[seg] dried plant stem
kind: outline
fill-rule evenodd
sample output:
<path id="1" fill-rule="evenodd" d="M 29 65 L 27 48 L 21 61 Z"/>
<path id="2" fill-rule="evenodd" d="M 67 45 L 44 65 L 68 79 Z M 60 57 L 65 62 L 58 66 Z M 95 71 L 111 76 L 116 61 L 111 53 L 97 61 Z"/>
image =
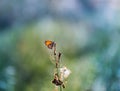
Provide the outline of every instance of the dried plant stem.
<path id="1" fill-rule="evenodd" d="M 57 72 L 58 73 L 56 73 L 58 77 L 59 81 L 60 79 L 60 74 L 59 70 L 60 66 L 60 61 L 61 53 L 59 52 L 58 56 L 56 53 L 56 43 L 54 46 L 54 58 L 56 63 L 56 67 L 55 65 Z M 62 88 L 61 84 L 59 87 L 60 87 L 60 91 L 63 91 Z"/>
<path id="2" fill-rule="evenodd" d="M 71 72 L 68 68 L 67 70 L 67 67 L 61 65 L 61 60 L 60 62 L 61 54 L 60 52 L 56 52 L 56 43 L 50 40 L 46 40 L 45 43 L 45 45 L 49 48 L 47 49 L 51 49 L 53 53 L 52 55 L 54 56 L 54 63 L 52 60 L 52 63 L 55 64 L 54 80 L 53 78 L 52 82 L 56 87 L 55 86 L 55 91 L 58 91 L 59 90 L 58 87 L 60 88 L 60 91 L 63 91 L 63 88 L 65 88 L 64 82 L 64 78 L 67 78 Z"/>
<path id="3" fill-rule="evenodd" d="M 60 86 L 60 91 L 63 91 L 62 86 Z"/>

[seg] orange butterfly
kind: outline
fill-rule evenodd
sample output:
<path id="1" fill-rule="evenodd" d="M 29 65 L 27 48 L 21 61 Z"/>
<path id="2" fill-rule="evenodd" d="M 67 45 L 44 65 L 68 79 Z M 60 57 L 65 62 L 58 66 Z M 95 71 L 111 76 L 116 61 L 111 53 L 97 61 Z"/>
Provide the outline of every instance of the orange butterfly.
<path id="1" fill-rule="evenodd" d="M 50 49 L 52 49 L 55 43 L 54 42 L 50 40 L 46 40 L 45 43 L 46 46 Z"/>

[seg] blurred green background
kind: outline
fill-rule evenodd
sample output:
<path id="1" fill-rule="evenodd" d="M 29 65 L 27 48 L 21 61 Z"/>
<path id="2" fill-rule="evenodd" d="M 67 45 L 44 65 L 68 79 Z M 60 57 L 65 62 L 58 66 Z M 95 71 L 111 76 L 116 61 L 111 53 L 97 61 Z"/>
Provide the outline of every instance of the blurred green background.
<path id="1" fill-rule="evenodd" d="M 55 41 L 57 44 L 57 50 L 62 52 L 62 63 L 69 68 L 72 72 L 68 78 L 67 82 L 66 87 L 63 91 L 120 91 L 120 21 L 120 4 L 119 0 L 0 0 L 0 91 L 54 91 L 54 86 L 51 82 L 53 79 L 53 73 L 54 65 L 50 61 L 50 53 L 48 49 L 44 44 L 44 41 L 49 39 Z"/>

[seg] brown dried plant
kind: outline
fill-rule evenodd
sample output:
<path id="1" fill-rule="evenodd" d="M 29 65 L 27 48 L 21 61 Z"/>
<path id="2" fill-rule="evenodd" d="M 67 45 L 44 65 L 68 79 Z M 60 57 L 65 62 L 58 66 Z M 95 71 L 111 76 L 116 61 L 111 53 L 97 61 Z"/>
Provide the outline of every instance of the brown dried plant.
<path id="1" fill-rule="evenodd" d="M 61 52 L 57 52 L 56 49 L 56 43 L 50 40 L 46 40 L 45 43 L 45 44 L 48 48 L 48 49 L 52 50 L 54 58 L 55 69 L 54 72 L 54 77 L 52 81 L 52 82 L 57 88 L 60 87 L 60 91 L 64 90 L 61 88 L 65 88 L 65 83 L 66 79 L 69 75 L 71 72 L 68 68 L 67 70 L 67 67 L 61 65 L 61 61 L 60 61 L 62 53 L 61 55 Z M 58 89 L 56 90 L 58 91 Z"/>

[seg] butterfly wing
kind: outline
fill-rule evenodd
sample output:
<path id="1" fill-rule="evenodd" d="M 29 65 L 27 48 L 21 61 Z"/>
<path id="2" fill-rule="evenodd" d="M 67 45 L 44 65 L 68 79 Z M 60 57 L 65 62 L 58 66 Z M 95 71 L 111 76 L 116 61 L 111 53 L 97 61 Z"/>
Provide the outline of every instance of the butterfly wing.
<path id="1" fill-rule="evenodd" d="M 45 44 L 49 49 L 52 49 L 54 45 L 54 42 L 49 40 L 47 40 L 46 39 Z"/>

